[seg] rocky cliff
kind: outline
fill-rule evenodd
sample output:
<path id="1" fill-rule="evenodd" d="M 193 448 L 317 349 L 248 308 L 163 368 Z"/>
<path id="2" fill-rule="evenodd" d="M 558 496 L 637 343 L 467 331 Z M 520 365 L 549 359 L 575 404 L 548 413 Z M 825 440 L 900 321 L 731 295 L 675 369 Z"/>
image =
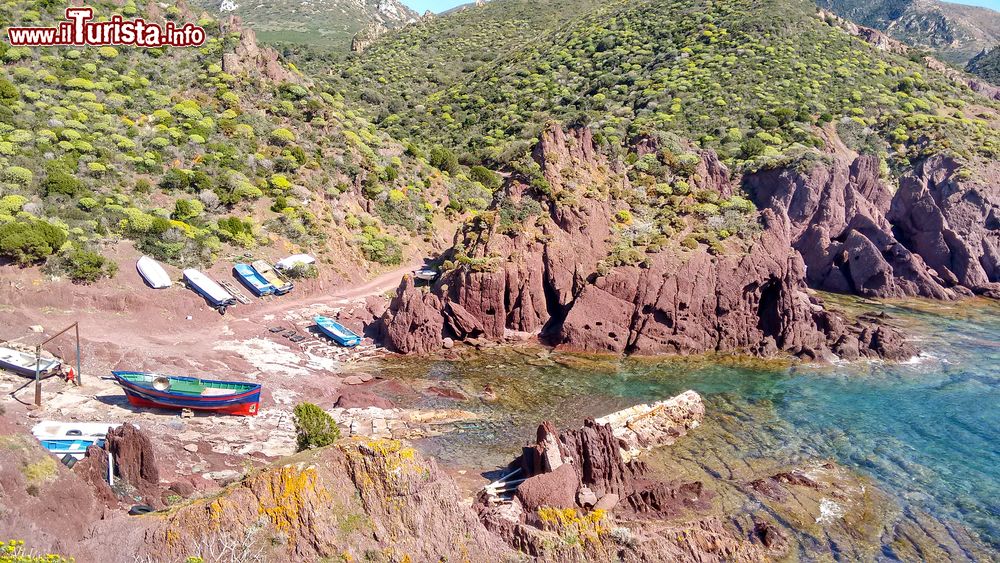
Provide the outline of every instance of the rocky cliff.
<path id="1" fill-rule="evenodd" d="M 951 158 L 937 156 L 921 162 L 901 178 L 896 190 L 880 177 L 878 157 L 833 155 L 829 163 L 814 163 L 809 169 L 789 168 L 762 171 L 745 177 L 745 185 L 759 208 L 768 209 L 788 220 L 792 245 L 805 261 L 808 285 L 818 289 L 876 297 L 922 296 L 940 299 L 951 299 L 972 293 L 998 295 L 1000 243 L 1000 192 L 989 179 L 963 179 L 960 165 Z"/>
<path id="2" fill-rule="evenodd" d="M 544 183 L 513 176 L 493 206 L 493 213 L 481 216 L 460 232 L 448 257 L 451 268 L 427 291 L 416 288 L 412 279 L 405 279 L 383 320 L 384 341 L 395 351 L 425 353 L 438 349 L 443 337 L 502 339 L 508 331 L 537 334 L 558 348 L 619 354 L 734 352 L 768 356 L 782 351 L 814 359 L 831 351 L 848 357 L 869 356 L 905 357 L 913 352 L 889 326 L 850 324 L 823 308 L 821 300 L 806 291 L 804 263 L 792 246 L 796 232 L 782 214 L 766 209 L 759 217 L 762 233 L 712 247 L 685 248 L 676 243 L 646 254 L 639 265 L 609 265 L 607 260 L 624 204 L 616 195 L 632 189 L 622 164 L 599 154 L 587 129 L 575 129 L 567 133 L 556 125 L 545 130 L 533 154 L 544 178 Z M 732 190 L 728 172 L 711 153 L 703 153 L 691 181 L 703 190 L 725 195 Z M 505 213 L 529 207 L 542 209 L 538 217 L 511 228 L 502 221 Z"/>

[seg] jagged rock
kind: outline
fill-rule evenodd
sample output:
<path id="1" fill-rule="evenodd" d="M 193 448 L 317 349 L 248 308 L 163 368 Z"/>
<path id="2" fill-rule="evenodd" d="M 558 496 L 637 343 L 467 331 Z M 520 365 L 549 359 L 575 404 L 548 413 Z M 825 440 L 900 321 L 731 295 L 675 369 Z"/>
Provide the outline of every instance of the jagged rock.
<path id="1" fill-rule="evenodd" d="M 476 222 L 458 234 L 456 247 L 471 257 L 497 266 L 481 268 L 460 267 L 445 273 L 431 289 L 430 295 L 422 295 L 405 279 L 383 320 L 387 346 L 402 353 L 428 353 L 440 348 L 444 316 L 455 322 L 455 311 L 462 311 L 462 323 L 457 332 L 482 326 L 483 338 L 498 341 L 510 332 L 539 333 L 542 339 L 563 349 L 620 354 L 654 354 L 726 351 L 765 356 L 785 352 L 812 359 L 827 357 L 843 335 L 843 325 L 807 294 L 804 281 L 806 268 L 792 244 L 799 234 L 781 211 L 766 210 L 760 215 L 765 231 L 742 251 L 713 256 L 703 251 L 666 250 L 647 256 L 644 266 L 618 266 L 601 276 L 597 267 L 608 255 L 616 203 L 599 195 L 604 189 L 612 193 L 629 181 L 616 164 L 597 152 L 588 128 L 564 131 L 555 125 L 544 131 L 533 153 L 552 192 L 574 199 L 574 205 L 554 205 L 516 177 L 508 182 L 503 196 L 515 205 L 527 198 L 541 199 L 549 214 L 535 226 L 504 233 L 495 225 Z M 725 194 L 729 189 L 728 174 L 711 153 L 703 153 L 702 185 Z M 877 349 L 865 348 L 858 355 L 874 356 Z M 868 273 L 865 283 L 876 283 L 877 273 Z M 878 187 L 860 181 L 862 191 Z M 872 270 L 858 267 L 859 276 Z"/>
<path id="2" fill-rule="evenodd" d="M 235 33 L 239 35 L 238 43 L 233 52 L 223 54 L 222 67 L 225 72 L 231 74 L 249 73 L 264 77 L 275 82 L 286 82 L 303 83 L 303 77 L 286 68 L 278 61 L 278 52 L 269 47 L 259 47 L 254 30 L 249 27 L 244 26 L 241 17 L 232 15 L 222 23 L 221 28 L 224 33 Z"/>
<path id="3" fill-rule="evenodd" d="M 361 53 L 369 46 L 375 42 L 378 38 L 387 33 L 388 29 L 381 23 L 377 21 L 373 21 L 363 28 L 363 29 L 353 36 L 350 49 L 353 52 Z"/>
<path id="4" fill-rule="evenodd" d="M 577 474 L 571 465 L 563 465 L 553 471 L 532 476 L 518 486 L 516 496 L 524 508 L 530 512 L 544 506 L 556 508 L 571 508 L 576 506 L 578 484 Z"/>
<path id="5" fill-rule="evenodd" d="M 384 318 L 383 324 L 384 340 L 391 350 L 407 353 L 429 353 L 440 348 L 444 323 L 441 311 L 441 301 L 436 295 L 423 291 L 415 286 L 412 276 L 406 275 Z"/>
<path id="6" fill-rule="evenodd" d="M 455 334 L 458 339 L 463 340 L 467 338 L 475 338 L 480 336 L 486 332 L 479 320 L 458 303 L 452 302 L 448 302 L 445 307 L 445 318 L 448 328 Z"/>

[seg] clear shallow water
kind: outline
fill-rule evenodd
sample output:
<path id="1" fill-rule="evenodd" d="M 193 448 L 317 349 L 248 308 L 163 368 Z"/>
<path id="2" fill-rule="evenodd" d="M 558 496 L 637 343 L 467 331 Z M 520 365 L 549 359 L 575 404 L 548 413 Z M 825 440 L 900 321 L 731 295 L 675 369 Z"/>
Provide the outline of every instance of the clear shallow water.
<path id="1" fill-rule="evenodd" d="M 446 463 L 488 470 L 507 463 L 533 435 L 536 423 L 547 418 L 562 426 L 577 426 L 584 417 L 601 415 L 633 404 L 660 399 L 691 388 L 704 395 L 707 405 L 706 416 L 746 417 L 743 456 L 795 460 L 807 457 L 831 458 L 872 477 L 906 509 L 919 509 L 940 518 L 956 521 L 978 534 L 992 548 L 1000 551 L 1000 305 L 977 301 L 959 304 L 907 303 L 880 306 L 916 338 L 923 357 L 902 365 L 869 362 L 823 367 L 807 367 L 732 360 L 609 361 L 559 355 L 537 350 L 485 352 L 468 361 L 409 362 L 385 370 L 420 390 L 435 386 L 462 391 L 469 399 L 461 402 L 427 394 L 400 396 L 400 403 L 409 406 L 465 408 L 483 413 L 484 419 L 456 432 L 423 441 L 422 448 Z M 477 396 L 488 383 L 500 398 L 485 403 Z M 838 305 L 851 311 L 857 304 L 841 299 Z"/>

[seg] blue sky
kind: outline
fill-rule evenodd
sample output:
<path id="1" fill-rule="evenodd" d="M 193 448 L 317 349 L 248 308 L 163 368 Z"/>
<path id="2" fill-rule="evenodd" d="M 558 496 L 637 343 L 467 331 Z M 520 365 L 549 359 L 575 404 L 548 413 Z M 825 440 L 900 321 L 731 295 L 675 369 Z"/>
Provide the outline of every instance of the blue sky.
<path id="1" fill-rule="evenodd" d="M 406 4 L 421 14 L 428 9 L 435 13 L 439 13 L 455 6 L 469 2 L 471 0 L 401 0 Z M 1000 11 L 1000 0 L 962 0 L 956 3 L 970 4 L 984 6 Z"/>

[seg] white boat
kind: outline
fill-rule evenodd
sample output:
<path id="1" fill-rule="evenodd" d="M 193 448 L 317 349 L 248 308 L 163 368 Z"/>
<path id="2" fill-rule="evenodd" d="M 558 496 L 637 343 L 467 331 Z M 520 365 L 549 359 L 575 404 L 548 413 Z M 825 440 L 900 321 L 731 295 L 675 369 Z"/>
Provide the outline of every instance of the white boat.
<path id="1" fill-rule="evenodd" d="M 136 263 L 137 270 L 144 280 L 154 289 L 163 289 L 171 286 L 172 282 L 169 275 L 157 261 L 147 256 L 142 256 Z"/>
<path id="2" fill-rule="evenodd" d="M 201 295 L 214 307 L 223 308 L 236 303 L 235 298 L 227 291 L 217 283 L 203 273 L 196 269 L 186 269 L 182 272 L 187 285 Z"/>
<path id="3" fill-rule="evenodd" d="M 116 428 L 120 424 L 75 422 L 42 421 L 32 428 L 32 434 L 42 445 L 49 452 L 60 457 L 68 454 L 78 459 L 82 459 L 90 445 L 102 446 L 108 432 L 111 428 Z"/>
<path id="4" fill-rule="evenodd" d="M 30 376 L 34 376 L 36 372 L 36 358 L 35 354 L 9 348 L 0 347 L 0 369 L 4 369 L 21 375 Z M 62 365 L 58 359 L 41 357 L 37 362 L 38 370 L 43 377 L 56 370 Z"/>
<path id="5" fill-rule="evenodd" d="M 438 277 L 439 273 L 437 270 L 426 268 L 422 269 L 419 269 L 414 272 L 414 278 L 425 281 L 434 281 Z"/>
<path id="6" fill-rule="evenodd" d="M 294 254 L 278 261 L 275 264 L 275 268 L 281 270 L 288 270 L 300 264 L 305 265 L 316 264 L 316 259 L 310 255 L 306 254 Z"/>

